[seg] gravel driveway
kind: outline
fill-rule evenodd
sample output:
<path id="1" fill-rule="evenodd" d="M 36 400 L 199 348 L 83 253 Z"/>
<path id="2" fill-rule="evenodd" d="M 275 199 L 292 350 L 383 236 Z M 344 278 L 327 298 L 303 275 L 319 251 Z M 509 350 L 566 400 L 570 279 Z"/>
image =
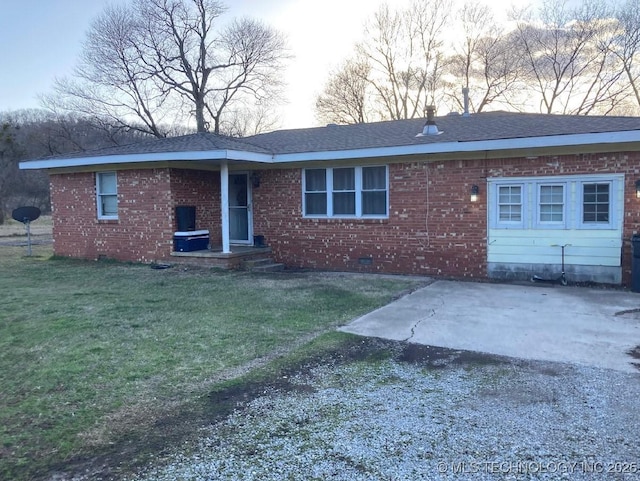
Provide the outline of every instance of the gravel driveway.
<path id="1" fill-rule="evenodd" d="M 280 380 L 278 388 L 267 389 L 251 400 L 237 402 L 235 412 L 202 429 L 198 446 L 190 446 L 150 468 L 135 480 L 409 480 L 560 479 L 583 480 L 640 479 L 640 374 L 555 362 L 524 360 L 374 339 L 353 341 L 361 353 L 360 357 L 318 363 Z"/>

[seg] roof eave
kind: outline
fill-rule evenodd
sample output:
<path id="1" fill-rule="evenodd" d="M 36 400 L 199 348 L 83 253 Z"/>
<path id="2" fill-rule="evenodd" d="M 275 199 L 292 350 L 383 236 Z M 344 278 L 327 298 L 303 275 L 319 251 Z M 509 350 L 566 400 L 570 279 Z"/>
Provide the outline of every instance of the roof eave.
<path id="1" fill-rule="evenodd" d="M 52 169 L 61 168 L 171 161 L 246 161 L 260 163 L 277 163 L 393 157 L 436 154 L 447 154 L 498 151 L 509 151 L 609 144 L 640 143 L 640 130 L 630 131 L 563 135 L 461 142 L 439 142 L 399 146 L 377 147 L 360 149 L 328 150 L 290 153 L 270 154 L 233 150 L 196 151 L 128 154 L 105 156 L 34 160 L 19 163 L 21 169 Z"/>
<path id="2" fill-rule="evenodd" d="M 167 152 L 111 155 L 102 156 L 35 160 L 22 162 L 19 165 L 20 169 L 26 170 L 35 169 L 52 169 L 74 167 L 81 167 L 107 165 L 128 164 L 175 161 L 222 161 L 227 160 L 234 161 L 238 160 L 262 163 L 270 163 L 273 155 L 246 151 L 226 150 L 208 151 Z"/>

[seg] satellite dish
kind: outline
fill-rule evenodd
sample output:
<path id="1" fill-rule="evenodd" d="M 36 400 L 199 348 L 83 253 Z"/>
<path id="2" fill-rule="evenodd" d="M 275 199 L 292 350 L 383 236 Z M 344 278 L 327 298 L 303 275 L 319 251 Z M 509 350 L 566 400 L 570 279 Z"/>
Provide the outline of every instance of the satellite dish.
<path id="1" fill-rule="evenodd" d="M 27 231 L 28 245 L 28 255 L 31 256 L 32 254 L 31 240 L 30 223 L 40 217 L 41 212 L 39 208 L 32 206 L 24 206 L 14 209 L 12 212 L 12 218 L 17 221 L 24 223 Z"/>
<path id="2" fill-rule="evenodd" d="M 40 209 L 38 207 L 30 206 L 24 206 L 16 208 L 12 212 L 12 218 L 15 220 L 26 224 L 35 220 L 38 219 L 41 213 Z"/>

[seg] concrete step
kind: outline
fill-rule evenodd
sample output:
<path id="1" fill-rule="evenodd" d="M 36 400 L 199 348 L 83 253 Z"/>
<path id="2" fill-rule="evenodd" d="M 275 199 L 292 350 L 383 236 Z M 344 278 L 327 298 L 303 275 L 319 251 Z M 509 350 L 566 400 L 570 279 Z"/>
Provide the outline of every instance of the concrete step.
<path id="1" fill-rule="evenodd" d="M 243 266 L 245 270 L 248 270 L 254 272 L 276 272 L 284 270 L 284 264 L 275 263 L 272 258 L 259 258 L 255 259 L 252 259 L 245 261 Z"/>
<path id="2" fill-rule="evenodd" d="M 251 259 L 244 261 L 244 265 L 246 269 L 250 270 L 256 267 L 269 265 L 273 264 L 273 260 L 270 258 L 258 258 L 256 259 Z"/>
<path id="3" fill-rule="evenodd" d="M 271 262 L 268 264 L 262 264 L 249 269 L 253 272 L 276 272 L 283 271 L 285 267 L 284 264 Z"/>

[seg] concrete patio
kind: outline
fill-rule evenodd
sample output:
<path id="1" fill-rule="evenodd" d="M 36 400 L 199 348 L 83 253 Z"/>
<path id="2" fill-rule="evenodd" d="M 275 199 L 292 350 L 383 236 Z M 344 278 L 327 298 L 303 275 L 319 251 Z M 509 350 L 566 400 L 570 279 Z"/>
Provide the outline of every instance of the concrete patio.
<path id="1" fill-rule="evenodd" d="M 528 359 L 565 362 L 607 368 L 625 372 L 640 372 L 640 360 L 629 353 L 640 345 L 640 294 L 621 290 L 537 285 L 520 285 L 446 281 L 437 281 L 354 321 L 340 329 L 350 333 L 455 349 L 469 350 Z"/>

